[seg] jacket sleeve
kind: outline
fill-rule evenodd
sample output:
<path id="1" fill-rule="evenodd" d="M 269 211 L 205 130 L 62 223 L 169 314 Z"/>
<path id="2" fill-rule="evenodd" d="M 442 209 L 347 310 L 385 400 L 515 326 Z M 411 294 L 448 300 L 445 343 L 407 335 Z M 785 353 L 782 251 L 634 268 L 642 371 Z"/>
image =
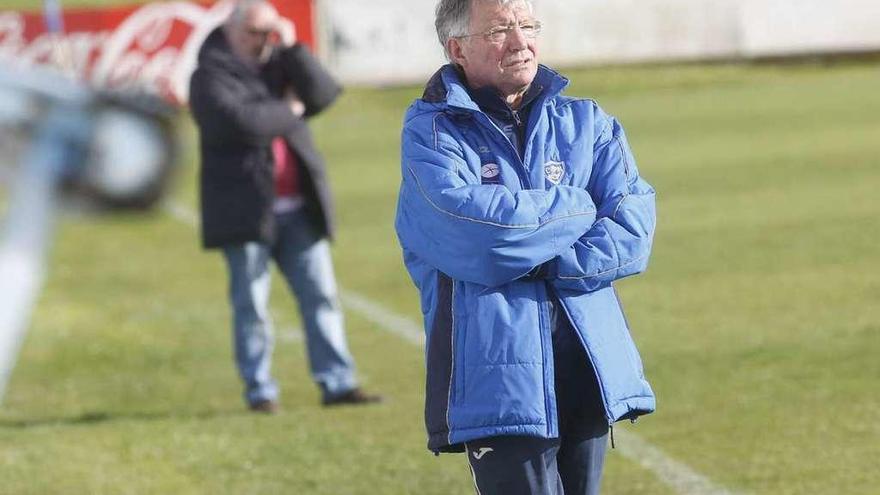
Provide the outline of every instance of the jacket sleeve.
<path id="1" fill-rule="evenodd" d="M 545 191 L 525 190 L 514 193 L 502 185 L 482 185 L 478 177 L 467 168 L 461 147 L 449 134 L 438 130 L 434 121 L 421 131 L 411 124 L 405 126 L 402 138 L 402 180 L 396 222 L 396 230 L 403 249 L 454 279 L 490 286 L 498 286 L 514 280 L 567 249 L 588 229 L 595 219 L 595 208 L 587 191 L 581 188 L 562 186 Z"/>
<path id="2" fill-rule="evenodd" d="M 190 106 L 194 116 L 204 134 L 218 140 L 257 142 L 265 142 L 275 137 L 284 135 L 305 124 L 303 119 L 295 115 L 288 105 L 283 100 L 271 97 L 253 98 L 240 81 L 221 71 L 209 71 L 197 70 L 191 79 L 190 94 Z"/>
<path id="3" fill-rule="evenodd" d="M 615 280 L 641 272 L 646 269 L 652 245 L 656 219 L 654 189 L 640 177 L 623 129 L 615 119 L 607 117 L 607 125 L 594 146 L 594 164 L 587 188 L 598 207 L 597 219 L 589 230 L 558 257 L 547 264 L 546 275 L 556 287 L 583 292 L 594 291 Z"/>
<path id="4" fill-rule="evenodd" d="M 322 65 L 304 44 L 298 43 L 281 51 L 280 56 L 281 64 L 287 79 L 305 106 L 305 116 L 310 117 L 324 110 L 332 104 L 342 92 L 342 87 L 335 79 Z"/>

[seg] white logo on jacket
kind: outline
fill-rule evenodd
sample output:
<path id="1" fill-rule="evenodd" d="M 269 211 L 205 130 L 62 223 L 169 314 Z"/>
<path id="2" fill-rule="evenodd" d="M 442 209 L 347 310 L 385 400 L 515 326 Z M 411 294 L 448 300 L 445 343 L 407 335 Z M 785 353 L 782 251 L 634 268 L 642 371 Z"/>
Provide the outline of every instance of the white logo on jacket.
<path id="1" fill-rule="evenodd" d="M 551 160 L 544 164 L 544 171 L 546 179 L 555 185 L 559 185 L 565 175 L 564 162 Z"/>
<path id="2" fill-rule="evenodd" d="M 490 179 L 497 177 L 500 173 L 500 169 L 498 165 L 493 163 L 487 163 L 481 167 L 481 175 L 483 178 Z"/>

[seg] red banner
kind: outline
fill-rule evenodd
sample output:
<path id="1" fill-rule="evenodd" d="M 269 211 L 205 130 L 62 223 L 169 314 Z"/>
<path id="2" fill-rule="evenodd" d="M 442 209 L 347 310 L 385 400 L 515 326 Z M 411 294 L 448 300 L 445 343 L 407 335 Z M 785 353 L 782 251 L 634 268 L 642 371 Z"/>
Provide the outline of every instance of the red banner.
<path id="1" fill-rule="evenodd" d="M 234 4 L 234 0 L 221 0 L 217 2 L 162 2 L 102 9 L 68 9 L 63 14 L 64 33 L 48 33 L 42 12 L 0 11 L 0 63 L 10 63 L 25 67 L 32 65 L 53 65 L 74 76 L 97 86 L 121 89 L 134 88 L 159 94 L 176 103 L 187 102 L 189 77 L 194 69 L 198 50 L 205 38 L 229 16 Z M 275 0 L 279 13 L 294 22 L 298 40 L 315 47 L 312 0 Z"/>

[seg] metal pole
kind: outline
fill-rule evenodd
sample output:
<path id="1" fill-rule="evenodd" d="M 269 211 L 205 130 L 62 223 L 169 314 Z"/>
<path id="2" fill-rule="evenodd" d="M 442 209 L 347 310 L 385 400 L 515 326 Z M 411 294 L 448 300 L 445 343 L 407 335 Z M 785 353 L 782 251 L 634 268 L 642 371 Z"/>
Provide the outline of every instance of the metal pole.
<path id="1" fill-rule="evenodd" d="M 60 104 L 51 110 L 27 152 L 14 183 L 6 221 L 0 240 L 0 404 L 26 333 L 31 313 L 43 282 L 45 269 L 45 259 L 49 248 L 56 210 L 56 189 L 65 168 L 71 165 L 70 161 L 81 155 L 82 135 L 87 135 L 89 126 L 81 111 Z"/>
<path id="2" fill-rule="evenodd" d="M 63 8 L 61 0 L 44 0 L 43 5 L 44 21 L 47 33 L 51 34 L 52 46 L 51 63 L 53 64 L 69 76 L 75 76 L 76 69 L 74 66 L 74 60 L 70 41 L 64 39 L 65 29 L 63 13 Z"/>

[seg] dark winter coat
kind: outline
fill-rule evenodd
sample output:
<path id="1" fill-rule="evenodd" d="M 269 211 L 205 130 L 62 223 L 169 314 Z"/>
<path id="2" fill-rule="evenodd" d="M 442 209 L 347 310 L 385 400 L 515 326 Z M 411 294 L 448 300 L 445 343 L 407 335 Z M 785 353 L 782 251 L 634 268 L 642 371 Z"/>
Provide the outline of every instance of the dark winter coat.
<path id="1" fill-rule="evenodd" d="M 308 214 L 316 229 L 331 238 L 333 234 L 333 206 L 323 160 L 316 149 L 305 119 L 327 108 L 341 92 L 341 88 L 302 44 L 276 50 L 266 65 L 259 70 L 250 68 L 233 53 L 222 29 L 218 28 L 209 35 L 199 52 L 198 65 L 190 82 L 190 107 L 200 132 L 201 166 L 200 170 L 202 237 L 204 248 L 216 248 L 252 241 L 270 243 L 274 241 L 276 227 L 272 207 L 274 198 L 272 139 L 282 136 L 298 160 L 299 182 Z M 296 116 L 281 96 L 289 86 L 302 98 L 306 109 L 304 117 Z"/>

